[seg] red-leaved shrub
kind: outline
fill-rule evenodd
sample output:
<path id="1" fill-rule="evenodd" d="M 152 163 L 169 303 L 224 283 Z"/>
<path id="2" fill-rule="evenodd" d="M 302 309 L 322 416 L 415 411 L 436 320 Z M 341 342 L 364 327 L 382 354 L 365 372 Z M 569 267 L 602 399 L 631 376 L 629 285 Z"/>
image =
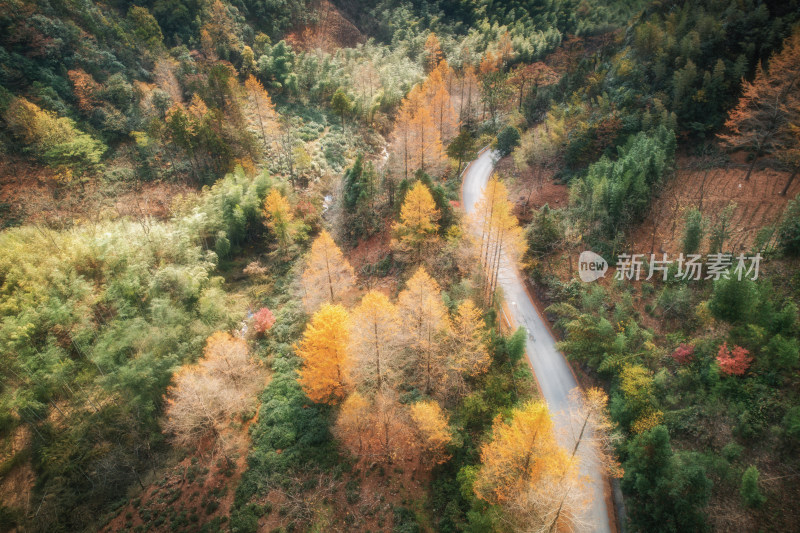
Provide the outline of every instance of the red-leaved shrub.
<path id="1" fill-rule="evenodd" d="M 253 316 L 253 324 L 254 330 L 257 335 L 263 335 L 272 327 L 275 322 L 275 318 L 272 312 L 268 308 L 264 307 L 257 311 Z"/>
<path id="2" fill-rule="evenodd" d="M 739 346 L 735 346 L 731 352 L 728 348 L 727 343 L 723 343 L 718 350 L 717 361 L 722 372 L 728 375 L 734 375 L 739 376 L 744 375 L 754 359 L 749 355 L 749 351 Z"/>
<path id="3" fill-rule="evenodd" d="M 675 350 L 672 354 L 672 358 L 680 365 L 690 364 L 694 359 L 694 346 L 681 343 Z"/>

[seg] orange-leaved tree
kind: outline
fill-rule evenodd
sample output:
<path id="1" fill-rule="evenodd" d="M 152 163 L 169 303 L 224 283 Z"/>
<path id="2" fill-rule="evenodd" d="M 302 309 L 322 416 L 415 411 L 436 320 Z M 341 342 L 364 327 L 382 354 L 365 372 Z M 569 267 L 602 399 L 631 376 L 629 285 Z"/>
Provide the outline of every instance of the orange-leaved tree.
<path id="1" fill-rule="evenodd" d="M 467 299 L 460 303 L 450 331 L 449 378 L 457 392 L 461 393 L 466 390 L 464 378 L 468 376 L 477 376 L 484 373 L 488 370 L 490 362 L 490 356 L 486 345 L 488 336 L 485 324 L 482 318 L 480 310 L 471 300 Z"/>
<path id="2" fill-rule="evenodd" d="M 397 309 L 385 294 L 374 290 L 365 294 L 360 303 L 352 312 L 353 331 L 351 339 L 354 357 L 357 363 L 355 373 L 359 382 L 367 388 L 379 392 L 384 386 L 391 385 L 394 380 L 397 364 L 395 351 L 399 338 L 401 326 Z"/>
<path id="3" fill-rule="evenodd" d="M 314 402 L 336 404 L 346 396 L 351 386 L 352 361 L 348 352 L 350 321 L 347 310 L 343 306 L 324 303 L 312 317 L 299 344 L 295 346 L 296 352 L 302 361 L 299 382 L 308 397 Z"/>
<path id="4" fill-rule="evenodd" d="M 414 167 L 430 174 L 437 174 L 447 160 L 440 133 L 435 120 L 433 109 L 427 105 L 422 105 L 412 117 L 411 130 L 415 156 L 414 161 L 419 163 Z"/>
<path id="5" fill-rule="evenodd" d="M 390 139 L 391 143 L 390 153 L 392 157 L 393 166 L 400 168 L 406 178 L 412 173 L 419 169 L 434 175 L 439 172 L 447 161 L 439 129 L 434 119 L 434 111 L 426 97 L 426 91 L 423 85 L 418 84 L 414 86 L 401 103 Z"/>
<path id="6" fill-rule="evenodd" d="M 412 405 L 410 409 L 411 418 L 414 424 L 421 447 L 433 463 L 438 464 L 445 462 L 449 459 L 446 449 L 452 440 L 452 436 L 447 421 L 446 415 L 437 402 L 433 401 L 421 401 Z"/>
<path id="7" fill-rule="evenodd" d="M 459 124 L 457 114 L 453 105 L 449 89 L 449 82 L 452 76 L 452 71 L 446 61 L 442 60 L 439 64 L 431 73 L 423 85 L 423 89 L 425 97 L 425 102 L 434 121 L 434 126 L 438 132 L 440 141 L 445 142 L 457 134 Z"/>
<path id="8" fill-rule="evenodd" d="M 399 294 L 398 301 L 399 312 L 406 326 L 404 333 L 404 341 L 417 357 L 419 372 L 426 393 L 430 393 L 436 380 L 443 372 L 442 336 L 448 329 L 447 311 L 442 300 L 438 283 L 430 277 L 423 267 L 419 267 L 407 283 L 406 288 Z"/>
<path id="9" fill-rule="evenodd" d="M 526 88 L 530 88 L 537 89 L 538 87 L 552 85 L 558 81 L 559 75 L 551 68 L 543 62 L 536 62 L 536 63 L 520 65 L 512 70 L 509 83 L 518 89 L 518 110 L 522 110 L 522 103 Z"/>
<path id="10" fill-rule="evenodd" d="M 420 262 L 425 244 L 434 241 L 438 227 L 436 223 L 440 217 L 440 213 L 432 196 L 427 186 L 418 180 L 413 187 L 407 193 L 400 211 L 400 221 L 394 224 L 393 228 L 396 238 L 393 242 L 393 247 L 399 251 L 412 254 L 415 262 Z"/>
<path id="11" fill-rule="evenodd" d="M 334 429 L 335 436 L 355 455 L 360 456 L 368 452 L 371 444 L 371 434 L 374 423 L 371 402 L 355 390 L 345 399 L 340 408 Z"/>
<path id="12" fill-rule="evenodd" d="M 313 311 L 323 302 L 337 302 L 343 294 L 352 289 L 355 281 L 355 277 L 353 269 L 331 236 L 326 230 L 322 230 L 318 237 L 313 241 L 302 279 L 304 293 L 303 300 L 307 310 Z"/>
<path id="13" fill-rule="evenodd" d="M 488 183 L 481 198 L 476 205 L 473 222 L 480 237 L 477 244 L 479 259 L 484 276 L 484 296 L 487 302 L 492 302 L 496 287 L 501 266 L 506 261 L 513 269 L 517 266 L 524 254 L 526 247 L 523 231 L 516 217 L 513 213 L 513 206 L 508 199 L 508 191 L 505 185 L 494 175 Z"/>
<path id="14" fill-rule="evenodd" d="M 278 117 L 271 99 L 269 95 L 261 83 L 251 74 L 247 79 L 244 84 L 247 94 L 248 103 L 252 105 L 262 134 L 262 140 L 266 151 L 274 140 L 279 136 L 279 126 Z"/>
<path id="15" fill-rule="evenodd" d="M 496 420 L 493 427 L 492 440 L 481 447 L 481 464 L 474 477 L 473 490 L 478 497 L 490 503 L 500 505 L 509 520 L 516 526 L 525 525 L 525 530 L 538 531 L 547 531 L 559 509 L 559 498 L 553 491 L 556 486 L 579 485 L 577 461 L 557 443 L 550 414 L 544 402 L 531 400 L 519 408 L 512 410 L 510 421 Z M 564 520 L 575 515 L 575 509 L 560 509 Z"/>
<path id="16" fill-rule="evenodd" d="M 718 136 L 726 145 L 734 149 L 749 149 L 753 158 L 745 176 L 745 181 L 749 179 L 758 158 L 765 152 L 781 151 L 792 145 L 797 138 L 790 135 L 793 115 L 795 120 L 800 118 L 797 93 L 800 82 L 800 28 L 786 39 L 782 50 L 771 58 L 767 70 L 759 63 L 754 82 L 743 81 L 743 93 L 736 107 L 731 110 L 725 125 L 730 133 Z"/>
<path id="17" fill-rule="evenodd" d="M 458 98 L 459 102 L 459 107 L 458 117 L 460 124 L 471 124 L 477 117 L 477 103 L 481 100 L 480 85 L 475 69 L 472 65 L 466 65 L 463 69 L 459 82 L 459 94 Z"/>
<path id="18" fill-rule="evenodd" d="M 390 463 L 398 459 L 411 456 L 415 451 L 416 443 L 407 410 L 397 400 L 392 390 L 384 390 L 369 399 L 354 391 L 342 404 L 334 429 L 334 433 L 350 452 L 355 455 Z"/>
<path id="19" fill-rule="evenodd" d="M 434 70 L 442 60 L 444 56 L 442 52 L 439 39 L 432 31 L 428 36 L 424 44 L 425 64 L 425 68 L 426 72 L 430 72 Z"/>

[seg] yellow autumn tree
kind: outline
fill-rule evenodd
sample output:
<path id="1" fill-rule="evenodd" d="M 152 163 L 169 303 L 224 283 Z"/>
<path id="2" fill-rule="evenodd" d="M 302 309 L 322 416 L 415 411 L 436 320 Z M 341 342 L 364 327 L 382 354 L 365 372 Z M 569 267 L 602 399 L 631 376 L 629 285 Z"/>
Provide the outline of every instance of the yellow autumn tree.
<path id="1" fill-rule="evenodd" d="M 451 346 L 449 359 L 450 379 L 455 389 L 460 393 L 464 392 L 465 387 L 464 376 L 476 376 L 484 373 L 489 369 L 490 357 L 486 344 L 487 338 L 487 332 L 480 311 L 471 300 L 467 299 L 460 303 L 450 331 L 450 342 Z"/>
<path id="2" fill-rule="evenodd" d="M 404 333 L 404 342 L 417 356 L 418 373 L 426 393 L 431 393 L 434 384 L 443 373 L 441 338 L 448 328 L 447 312 L 442 300 L 438 283 L 430 277 L 423 267 L 419 267 L 415 274 L 407 282 L 406 289 L 399 294 L 398 301 L 399 312 L 406 326 Z"/>
<path id="3" fill-rule="evenodd" d="M 421 401 L 414 404 L 410 407 L 411 418 L 415 426 L 422 449 L 434 464 L 440 464 L 450 459 L 445 449 L 452 439 L 445 413 L 436 401 Z"/>
<path id="4" fill-rule="evenodd" d="M 432 241 L 435 237 L 437 229 L 436 223 L 440 217 L 440 213 L 427 186 L 418 180 L 408 192 L 401 208 L 400 221 L 394 224 L 393 228 L 396 238 L 393 242 L 393 247 L 403 253 L 411 254 L 415 262 L 420 263 L 425 244 Z"/>
<path id="5" fill-rule="evenodd" d="M 373 403 L 373 421 L 371 438 L 376 455 L 388 463 L 392 463 L 400 459 L 412 456 L 416 453 L 412 429 L 407 410 L 397 401 L 396 395 L 391 389 L 377 394 Z"/>
<path id="6" fill-rule="evenodd" d="M 279 251 L 286 255 L 290 246 L 292 245 L 296 231 L 296 227 L 290 203 L 286 197 L 277 189 L 272 189 L 264 202 L 264 213 L 267 220 L 267 224 L 275 237 Z"/>
<path id="7" fill-rule="evenodd" d="M 635 433 L 642 433 L 661 423 L 663 413 L 655 408 L 653 401 L 653 384 L 654 380 L 650 371 L 642 365 L 626 364 L 620 373 L 620 388 L 628 411 L 635 419 L 631 426 L 631 430 Z"/>
<path id="8" fill-rule="evenodd" d="M 416 453 L 417 442 L 408 411 L 397 400 L 394 392 L 387 389 L 369 398 L 354 391 L 342 404 L 334 427 L 334 433 L 341 443 L 354 455 L 374 461 L 389 463 L 412 456 Z"/>
<path id="9" fill-rule="evenodd" d="M 370 449 L 371 442 L 370 438 L 373 425 L 372 405 L 369 401 L 356 391 L 353 391 L 342 404 L 334 428 L 334 435 L 353 455 L 360 456 Z"/>
<path id="10" fill-rule="evenodd" d="M 443 59 L 443 55 L 438 37 L 432 31 L 428 36 L 424 45 L 425 63 L 425 68 L 426 72 L 430 72 L 434 70 Z"/>
<path id="11" fill-rule="evenodd" d="M 439 173 L 447 160 L 440 133 L 435 121 L 433 109 L 424 101 L 418 108 L 417 112 L 413 115 L 411 123 L 411 132 L 414 149 L 414 161 L 418 163 L 415 168 L 434 175 Z"/>
<path id="12" fill-rule="evenodd" d="M 440 141 L 444 142 L 456 135 L 459 123 L 449 90 L 449 83 L 452 72 L 446 60 L 442 60 L 439 64 L 431 73 L 423 86 L 426 103 L 434 122 L 434 126 L 438 132 Z"/>
<path id="13" fill-rule="evenodd" d="M 507 187 L 494 175 L 489 181 L 481 198 L 477 203 L 472 223 L 476 226 L 476 233 L 479 237 L 476 247 L 484 278 L 484 296 L 487 302 L 492 302 L 501 268 L 505 264 L 512 268 L 516 268 L 525 252 L 526 246 L 523 230 L 513 212 L 513 205 L 508 199 Z"/>
<path id="14" fill-rule="evenodd" d="M 2 116 L 8 128 L 20 142 L 38 158 L 49 165 L 66 170 L 59 177 L 61 181 L 70 181 L 73 169 L 78 173 L 99 168 L 105 145 L 79 130 L 72 120 L 41 108 L 23 97 L 11 99 Z"/>
<path id="15" fill-rule="evenodd" d="M 401 105 L 395 118 L 394 127 L 390 136 L 391 150 L 391 160 L 396 171 L 402 173 L 405 179 L 408 179 L 409 174 L 415 169 L 412 153 L 413 148 L 411 136 L 414 111 L 405 99 Z"/>
<path id="16" fill-rule="evenodd" d="M 236 401 L 246 402 L 248 398 L 253 398 L 264 381 L 256 370 L 258 365 L 250 356 L 247 342 L 242 337 L 234 337 L 227 332 L 219 331 L 210 336 L 207 340 L 203 358 L 198 363 L 200 368 L 206 372 L 217 377 L 221 383 L 223 388 L 231 392 L 235 392 Z M 244 410 L 244 404 L 239 408 Z"/>
<path id="17" fill-rule="evenodd" d="M 577 387 L 570 394 L 570 403 L 572 407 L 569 414 L 569 427 L 573 444 L 571 454 L 581 456 L 597 462 L 602 469 L 610 476 L 618 478 L 622 476 L 622 469 L 615 456 L 614 444 L 619 437 L 613 432 L 614 427 L 608 412 L 608 397 L 602 389 L 593 387 L 583 391 Z"/>
<path id="18" fill-rule="evenodd" d="M 481 100 L 480 85 L 474 66 L 468 64 L 464 68 L 459 80 L 458 93 L 458 119 L 461 124 L 468 124 L 474 121 L 477 117 L 478 104 Z"/>
<path id="19" fill-rule="evenodd" d="M 296 352 L 303 362 L 299 382 L 307 395 L 313 402 L 333 404 L 337 403 L 346 396 L 351 384 L 352 362 L 348 352 L 350 323 L 348 312 L 342 306 L 325 303 L 312 317 L 299 344 L 295 346 Z"/>
<path id="20" fill-rule="evenodd" d="M 577 461 L 557 443 L 550 414 L 544 402 L 531 400 L 519 408 L 512 410 L 510 421 L 496 420 L 493 427 L 492 440 L 481 447 L 481 464 L 475 476 L 473 490 L 478 497 L 492 504 L 500 505 L 512 523 L 529 531 L 547 531 L 558 509 L 559 500 L 552 496 L 553 487 L 559 485 L 579 486 Z M 561 508 L 561 512 L 565 517 L 574 510 Z"/>
<path id="21" fill-rule="evenodd" d="M 351 342 L 356 366 L 355 373 L 358 380 L 362 385 L 377 392 L 394 381 L 394 375 L 397 365 L 394 352 L 400 335 L 400 324 L 397 309 L 387 296 L 380 292 L 373 290 L 365 294 L 360 303 L 353 311 L 352 317 L 353 327 Z"/>
<path id="22" fill-rule="evenodd" d="M 355 277 L 353 269 L 331 236 L 326 230 L 322 230 L 318 237 L 313 241 L 302 279 L 304 293 L 303 301 L 307 310 L 311 312 L 324 302 L 336 302 L 340 299 L 342 294 L 352 289 L 355 281 Z"/>
<path id="23" fill-rule="evenodd" d="M 442 170 L 447 160 L 439 130 L 434 119 L 434 112 L 426 96 L 424 85 L 416 84 L 401 103 L 390 139 L 390 159 L 395 170 L 403 173 L 406 178 L 417 170 L 422 170 L 430 174 L 436 174 Z"/>
<path id="24" fill-rule="evenodd" d="M 276 112 L 272 101 L 269 95 L 260 82 L 251 74 L 247 79 L 244 84 L 247 94 L 248 103 L 253 106 L 255 115 L 260 129 L 265 151 L 269 148 L 271 141 L 275 139 L 279 133 L 279 129 L 278 116 Z"/>

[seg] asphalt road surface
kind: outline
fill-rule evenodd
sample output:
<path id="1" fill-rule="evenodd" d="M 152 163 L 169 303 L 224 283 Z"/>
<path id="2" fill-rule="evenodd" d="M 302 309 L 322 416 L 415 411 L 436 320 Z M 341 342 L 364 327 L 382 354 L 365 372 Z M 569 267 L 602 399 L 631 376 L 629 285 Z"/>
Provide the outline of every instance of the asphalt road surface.
<path id="1" fill-rule="evenodd" d="M 542 393 L 554 419 L 554 423 L 562 441 L 567 444 L 571 430 L 567 422 L 567 415 L 571 406 L 570 392 L 578 386 L 563 354 L 556 348 L 554 339 L 527 293 L 517 270 L 503 256 L 497 285 L 502 288 L 510 320 L 514 326 L 525 328 L 528 333 L 526 351 Z M 591 525 L 591 530 L 598 532 L 611 532 L 610 522 L 604 494 L 604 480 L 599 468 L 591 459 L 583 458 L 581 465 L 581 475 L 588 477 L 586 495 L 590 502 L 584 512 L 584 520 Z M 472 213 L 494 168 L 496 153 L 486 149 L 470 166 L 463 175 L 462 204 L 466 214 Z"/>

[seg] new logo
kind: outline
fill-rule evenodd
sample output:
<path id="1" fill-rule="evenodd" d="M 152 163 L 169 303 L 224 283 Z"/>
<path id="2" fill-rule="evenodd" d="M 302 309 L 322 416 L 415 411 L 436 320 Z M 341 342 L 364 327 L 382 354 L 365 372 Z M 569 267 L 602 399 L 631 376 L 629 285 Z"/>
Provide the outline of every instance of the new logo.
<path id="1" fill-rule="evenodd" d="M 604 276 L 608 269 L 608 263 L 603 257 L 591 251 L 582 251 L 579 257 L 579 276 L 582 281 L 587 282 L 592 282 Z"/>

